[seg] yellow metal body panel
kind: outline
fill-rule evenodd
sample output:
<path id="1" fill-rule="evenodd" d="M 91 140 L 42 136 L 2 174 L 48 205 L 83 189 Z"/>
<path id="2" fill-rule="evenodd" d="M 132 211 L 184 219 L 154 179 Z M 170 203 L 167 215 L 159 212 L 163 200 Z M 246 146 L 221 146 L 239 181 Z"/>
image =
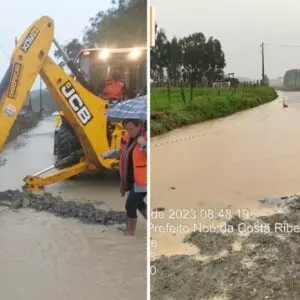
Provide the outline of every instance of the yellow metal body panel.
<path id="1" fill-rule="evenodd" d="M 69 178 L 77 175 L 82 172 L 87 170 L 90 166 L 84 161 L 81 162 L 72 166 L 59 171 L 51 175 L 45 176 L 47 177 L 31 176 L 27 176 L 24 178 L 25 186 L 26 190 L 31 191 L 37 191 L 41 189 L 42 187 L 61 181 L 65 180 Z"/>
<path id="2" fill-rule="evenodd" d="M 107 119 L 106 114 L 109 102 L 94 95 L 64 72 L 64 70 L 54 63 L 48 56 L 49 51 L 54 37 L 54 21 L 48 17 L 42 17 L 30 26 L 20 38 L 12 55 L 10 67 L 0 87 L 0 151 L 2 150 L 17 116 L 28 96 L 31 88 L 39 73 L 47 86 L 53 98 L 60 108 L 64 117 L 73 128 L 80 142 L 84 152 L 84 158 L 80 163 L 60 171 L 45 178 L 28 176 L 24 179 L 25 183 L 33 189 L 60 181 L 78 174 L 88 168 L 96 168 L 103 167 L 107 169 L 114 168 L 118 165 L 118 159 L 110 159 L 106 160 L 102 159 L 102 154 L 111 149 L 119 149 L 121 141 L 124 131 L 121 125 L 117 123 L 113 133 L 110 146 L 107 137 Z"/>
<path id="3" fill-rule="evenodd" d="M 54 24 L 52 20 L 46 16 L 37 21 L 25 31 L 19 40 L 13 53 L 10 63 L 11 68 L 10 81 L 4 93 L 0 99 L 0 121 L 1 125 L 0 130 L 0 151 L 2 150 L 7 138 L 20 110 L 29 94 L 29 92 L 42 66 L 47 57 L 54 35 Z"/>
<path id="4" fill-rule="evenodd" d="M 63 70 L 48 57 L 44 63 L 40 73 L 50 92 L 63 113 L 64 117 L 74 130 L 83 148 L 85 155 L 87 161 L 99 167 L 104 167 L 110 170 L 111 164 L 115 162 L 111 159 L 107 160 L 102 159 L 102 154 L 111 149 L 107 137 L 107 119 L 106 114 L 108 107 L 108 102 L 105 100 L 96 96 L 90 92 L 79 83 L 66 74 Z M 119 148 L 121 141 L 122 130 L 118 130 L 115 134 L 114 147 Z"/>

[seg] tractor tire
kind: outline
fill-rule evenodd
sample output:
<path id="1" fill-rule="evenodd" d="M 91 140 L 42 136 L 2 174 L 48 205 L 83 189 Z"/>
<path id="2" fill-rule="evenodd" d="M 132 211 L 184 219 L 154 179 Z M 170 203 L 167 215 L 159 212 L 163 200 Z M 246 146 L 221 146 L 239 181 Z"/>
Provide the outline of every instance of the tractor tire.
<path id="1" fill-rule="evenodd" d="M 57 133 L 56 142 L 55 140 L 56 155 L 57 159 L 56 163 L 59 167 L 57 168 L 61 169 L 77 163 L 80 161 L 80 155 L 75 155 L 72 160 L 68 160 L 68 162 L 66 163 L 61 164 L 60 162 L 66 158 L 71 156 L 72 154 L 80 152 L 79 150 L 83 150 L 78 139 L 70 125 L 63 121 Z"/>
<path id="2" fill-rule="evenodd" d="M 55 157 L 57 154 L 57 139 L 58 131 L 55 131 L 54 136 L 54 148 L 53 151 L 54 149 L 53 153 Z"/>

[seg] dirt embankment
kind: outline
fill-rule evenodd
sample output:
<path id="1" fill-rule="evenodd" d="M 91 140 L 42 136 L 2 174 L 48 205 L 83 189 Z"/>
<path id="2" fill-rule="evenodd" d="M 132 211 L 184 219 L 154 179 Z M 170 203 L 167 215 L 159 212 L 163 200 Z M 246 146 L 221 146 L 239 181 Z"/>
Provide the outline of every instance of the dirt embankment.
<path id="1" fill-rule="evenodd" d="M 153 262 L 157 272 L 152 278 L 152 300 L 192 300 L 207 299 L 253 300 L 272 299 L 280 300 L 284 299 L 299 300 L 300 290 L 300 197 L 291 197 L 278 200 L 278 205 L 286 208 L 286 212 L 244 220 L 236 216 L 230 220 L 217 232 L 194 232 L 185 238 L 185 241 L 198 247 L 200 251 L 200 257 L 184 256 L 174 256 L 168 257 L 164 256 Z"/>
<path id="2" fill-rule="evenodd" d="M 26 192 L 22 192 L 17 190 L 9 190 L 7 191 L 0 192 L 0 206 L 6 206 L 10 209 L 31 208 L 40 211 L 45 211 L 64 218 L 75 218 L 84 223 L 93 224 L 111 225 L 125 223 L 126 221 L 126 216 L 125 212 L 120 212 L 99 208 L 93 204 L 74 201 L 65 201 L 60 197 L 56 197 L 49 193 L 38 195 Z"/>
<path id="3" fill-rule="evenodd" d="M 11 130 L 8 140 L 9 141 L 10 141 L 14 139 L 18 136 L 29 130 L 37 125 L 41 118 L 38 113 L 34 113 L 29 116 L 29 115 L 19 115 L 14 125 Z"/>

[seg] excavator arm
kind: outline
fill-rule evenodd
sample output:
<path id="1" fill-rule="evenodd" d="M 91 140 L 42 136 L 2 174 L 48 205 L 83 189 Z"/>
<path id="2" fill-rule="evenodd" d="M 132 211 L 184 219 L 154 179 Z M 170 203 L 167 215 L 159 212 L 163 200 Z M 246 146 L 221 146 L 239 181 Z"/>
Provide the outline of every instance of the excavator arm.
<path id="1" fill-rule="evenodd" d="M 113 148 L 119 148 L 121 137 L 123 130 L 119 127 L 113 135 L 112 141 L 110 147 L 107 138 L 107 122 L 106 113 L 108 106 L 108 102 L 96 96 L 77 81 L 71 77 L 48 56 L 52 42 L 58 43 L 54 40 L 54 22 L 48 17 L 42 17 L 30 26 L 20 38 L 12 55 L 9 68 L 0 84 L 0 151 L 2 150 L 11 129 L 17 117 L 29 94 L 31 88 L 39 73 L 55 101 L 62 111 L 67 122 L 71 125 L 79 140 L 83 150 L 83 156 L 79 164 L 60 171 L 48 178 L 41 178 L 37 176 L 26 176 L 25 182 L 36 188 L 65 179 L 85 170 L 89 168 L 93 169 L 101 167 L 108 169 L 117 164 L 116 160 L 110 159 L 104 160 L 101 155 Z"/>
<path id="2" fill-rule="evenodd" d="M 54 32 L 54 25 L 52 20 L 48 18 L 42 18 L 35 22 L 31 27 L 26 30 L 19 40 L 13 53 L 11 58 L 10 65 L 0 85 L 0 122 L 1 126 L 0 131 L 0 151 L 2 150 L 12 127 L 16 120 L 17 116 L 29 94 L 29 92 L 45 61 L 49 52 L 53 38 Z"/>

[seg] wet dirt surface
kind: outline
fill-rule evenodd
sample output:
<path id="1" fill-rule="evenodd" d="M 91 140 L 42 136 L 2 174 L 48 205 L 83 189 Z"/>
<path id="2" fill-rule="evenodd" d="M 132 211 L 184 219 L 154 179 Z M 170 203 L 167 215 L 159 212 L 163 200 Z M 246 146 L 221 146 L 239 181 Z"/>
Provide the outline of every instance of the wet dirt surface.
<path id="1" fill-rule="evenodd" d="M 65 218 L 75 218 L 84 223 L 93 224 L 112 225 L 117 224 L 126 223 L 126 213 L 109 210 L 99 209 L 94 204 L 72 201 L 65 201 L 60 197 L 54 197 L 52 194 L 48 193 L 37 195 L 31 193 L 9 190 L 7 191 L 0 192 L 0 206 L 3 205 L 7 206 L 12 209 L 31 208 L 40 211 L 50 212 L 57 216 Z"/>
<path id="2" fill-rule="evenodd" d="M 234 241 L 234 237 L 231 235 L 227 235 L 220 233 L 209 233 L 211 232 L 206 233 L 197 231 L 193 231 L 190 235 L 186 236 L 184 240 L 185 243 L 189 243 L 194 245 L 198 247 L 199 249 L 201 246 L 201 254 L 208 255 L 215 255 L 219 253 L 221 251 L 226 250 L 231 247 L 231 246 Z"/>
<path id="3" fill-rule="evenodd" d="M 299 194 L 300 162 L 300 142 L 298 138 L 300 130 L 300 92 L 284 93 L 289 107 L 285 109 L 281 108 L 283 94 L 279 92 L 279 98 L 271 103 L 222 119 L 195 125 L 174 131 L 152 139 L 151 150 L 151 206 L 165 208 L 160 216 L 156 215 L 151 219 L 151 249 L 157 275 L 152 276 L 153 287 L 152 294 L 154 300 L 243 299 L 299 299 L 300 290 L 299 233 L 289 234 L 275 234 L 272 230 L 274 221 L 300 224 L 299 214 L 286 213 L 282 201 L 284 196 Z M 241 222 L 247 227 L 260 226 L 264 222 L 270 223 L 270 233 L 241 235 L 233 233 L 215 233 L 213 229 L 226 223 L 236 230 Z M 204 232 L 197 233 L 199 226 Z"/>
<path id="4" fill-rule="evenodd" d="M 127 237 L 118 229 L 124 227 L 124 208 L 125 200 L 119 196 L 119 179 L 116 172 L 106 172 L 99 174 L 86 174 L 78 178 L 46 187 L 45 192 L 52 194 L 30 196 L 16 191 L 21 189 L 23 183 L 22 179 L 27 175 L 31 175 L 53 164 L 53 143 L 54 121 L 51 117 L 41 122 L 38 126 L 7 144 L 4 151 L 0 155 L 0 228 L 0 298 L 15 300 L 65 299 L 92 300 L 101 298 L 106 299 L 146 299 L 146 222 L 139 216 L 136 238 Z M 8 188 L 14 191 L 7 193 Z"/>
<path id="5" fill-rule="evenodd" d="M 284 299 L 299 300 L 300 291 L 300 198 L 292 199 L 292 204 L 287 204 L 289 212 L 251 219 L 253 220 L 237 219 L 228 221 L 226 228 L 219 227 L 220 232 L 194 232 L 185 238 L 185 242 L 195 243 L 201 254 L 209 255 L 203 260 L 190 256 L 179 255 L 173 256 L 163 256 L 151 264 L 156 267 L 156 275 L 151 277 L 152 299 L 156 300 L 217 299 L 229 299 L 236 300 L 243 299 L 250 300 L 275 299 L 280 300 Z M 226 253 L 218 256 L 226 247 Z M 240 244 L 239 248 L 234 247 L 234 244 Z M 237 228 L 233 228 L 233 224 L 237 224 Z"/>

